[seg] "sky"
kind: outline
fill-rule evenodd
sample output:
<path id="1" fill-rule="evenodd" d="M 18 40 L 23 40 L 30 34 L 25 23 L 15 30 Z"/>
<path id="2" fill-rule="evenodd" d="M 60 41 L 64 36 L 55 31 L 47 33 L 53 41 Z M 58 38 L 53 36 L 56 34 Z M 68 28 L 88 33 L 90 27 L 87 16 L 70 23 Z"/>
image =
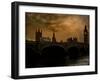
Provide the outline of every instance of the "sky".
<path id="1" fill-rule="evenodd" d="M 55 33 L 56 39 L 58 42 L 63 41 L 65 42 L 68 38 L 73 37 L 77 37 L 77 38 L 79 42 L 83 42 L 84 41 L 84 37 L 83 32 L 86 24 L 88 31 L 89 29 L 89 16 L 87 15 L 67 14 L 59 14 L 53 13 L 55 14 L 45 13 L 34 13 L 26 12 L 25 16 L 26 36 L 26 40 L 36 41 L 35 40 L 35 33 L 37 29 L 43 30 L 42 31 L 42 35 L 43 37 L 47 37 L 52 38 L 53 34 L 54 31 Z"/>

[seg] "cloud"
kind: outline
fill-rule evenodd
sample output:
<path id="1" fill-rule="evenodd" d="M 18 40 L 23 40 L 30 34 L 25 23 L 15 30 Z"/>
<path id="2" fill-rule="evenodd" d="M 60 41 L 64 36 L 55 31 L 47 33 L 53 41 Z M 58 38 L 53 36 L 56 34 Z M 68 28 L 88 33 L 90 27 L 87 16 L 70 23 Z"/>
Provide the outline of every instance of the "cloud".
<path id="1" fill-rule="evenodd" d="M 27 39 L 31 39 L 33 40 L 35 39 L 35 35 L 34 31 L 35 32 L 37 28 L 39 28 L 43 30 L 43 35 L 46 36 L 52 37 L 52 32 L 55 32 L 56 33 L 56 37 L 58 41 L 63 40 L 65 41 L 68 37 L 75 36 L 80 40 L 78 41 L 83 41 L 83 33 L 84 27 L 86 24 L 88 28 L 89 26 L 89 16 L 87 15 L 79 15 L 63 14 L 56 14 L 40 13 L 26 13 L 26 37 Z"/>

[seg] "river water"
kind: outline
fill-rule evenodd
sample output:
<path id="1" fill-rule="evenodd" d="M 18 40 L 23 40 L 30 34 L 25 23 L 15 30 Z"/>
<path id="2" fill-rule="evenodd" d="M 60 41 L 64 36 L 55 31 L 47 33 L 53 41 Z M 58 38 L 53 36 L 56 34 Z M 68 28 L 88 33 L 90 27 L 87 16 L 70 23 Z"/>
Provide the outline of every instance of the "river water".
<path id="1" fill-rule="evenodd" d="M 85 65 L 89 65 L 89 56 L 85 56 L 83 57 L 82 57 L 76 61 L 74 60 L 70 60 L 69 63 L 67 61 L 67 65 L 70 66 L 76 66 Z"/>

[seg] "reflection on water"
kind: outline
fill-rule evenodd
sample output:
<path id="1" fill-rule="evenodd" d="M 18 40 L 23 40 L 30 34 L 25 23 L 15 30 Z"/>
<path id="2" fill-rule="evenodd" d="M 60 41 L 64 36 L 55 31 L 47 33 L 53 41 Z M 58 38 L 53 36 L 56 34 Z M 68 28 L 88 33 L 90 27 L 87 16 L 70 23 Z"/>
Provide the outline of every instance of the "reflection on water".
<path id="1" fill-rule="evenodd" d="M 89 56 L 86 56 L 82 57 L 75 61 L 76 60 L 70 60 L 65 63 L 69 66 L 76 66 L 85 65 L 89 65 Z"/>

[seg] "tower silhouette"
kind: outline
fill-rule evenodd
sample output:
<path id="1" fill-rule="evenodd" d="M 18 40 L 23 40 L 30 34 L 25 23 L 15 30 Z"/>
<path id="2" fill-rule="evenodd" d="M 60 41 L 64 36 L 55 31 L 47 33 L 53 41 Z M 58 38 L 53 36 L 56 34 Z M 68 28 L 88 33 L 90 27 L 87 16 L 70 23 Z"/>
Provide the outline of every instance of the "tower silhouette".
<path id="1" fill-rule="evenodd" d="M 86 25 L 85 24 L 84 35 L 84 43 L 87 44 L 89 43 L 89 39 L 88 32 Z"/>
<path id="2" fill-rule="evenodd" d="M 53 32 L 52 42 L 55 43 L 56 41 L 55 33 Z"/>
<path id="3" fill-rule="evenodd" d="M 35 33 L 35 38 L 36 42 L 40 42 L 41 38 L 42 38 L 42 29 L 40 32 L 40 29 L 37 29 Z"/>

